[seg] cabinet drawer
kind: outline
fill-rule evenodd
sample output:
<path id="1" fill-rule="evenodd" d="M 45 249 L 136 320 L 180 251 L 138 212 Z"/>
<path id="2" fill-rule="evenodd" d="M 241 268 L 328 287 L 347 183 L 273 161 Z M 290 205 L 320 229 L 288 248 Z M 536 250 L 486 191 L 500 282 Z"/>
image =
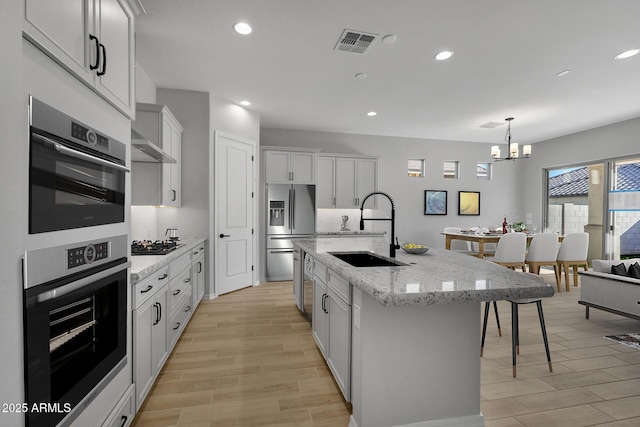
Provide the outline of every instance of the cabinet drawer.
<path id="1" fill-rule="evenodd" d="M 194 260 L 199 256 L 204 256 L 204 252 L 205 248 L 204 243 L 201 243 L 194 248 L 191 253 L 192 255 L 192 260 Z"/>
<path id="2" fill-rule="evenodd" d="M 191 257 L 188 253 L 175 260 L 171 262 L 170 267 L 170 271 L 172 279 L 181 273 L 186 268 L 191 265 Z"/>
<path id="3" fill-rule="evenodd" d="M 314 257 L 314 262 L 313 273 L 318 279 L 325 283 L 327 282 L 327 267 L 316 259 Z"/>
<path id="4" fill-rule="evenodd" d="M 351 297 L 350 286 L 348 282 L 333 271 L 329 269 L 328 274 L 328 278 L 327 282 L 329 287 L 344 301 L 351 306 Z"/>
<path id="5" fill-rule="evenodd" d="M 177 303 L 182 299 L 183 295 L 187 294 L 191 295 L 191 269 L 187 268 L 178 275 L 172 278 L 169 284 L 168 299 L 168 303 L 170 312 Z"/>
<path id="6" fill-rule="evenodd" d="M 166 284 L 169 282 L 169 269 L 167 265 L 135 285 L 134 288 L 134 307 L 138 308 Z"/>
<path id="7" fill-rule="evenodd" d="M 134 385 L 132 384 L 127 390 L 125 394 L 118 403 L 107 419 L 102 425 L 102 427 L 125 427 L 130 425 L 135 415 L 135 402 Z"/>
<path id="8" fill-rule="evenodd" d="M 182 296 L 176 305 L 171 311 L 171 316 L 168 327 L 168 335 L 170 346 L 173 346 L 182 332 L 193 310 L 191 292 Z"/>

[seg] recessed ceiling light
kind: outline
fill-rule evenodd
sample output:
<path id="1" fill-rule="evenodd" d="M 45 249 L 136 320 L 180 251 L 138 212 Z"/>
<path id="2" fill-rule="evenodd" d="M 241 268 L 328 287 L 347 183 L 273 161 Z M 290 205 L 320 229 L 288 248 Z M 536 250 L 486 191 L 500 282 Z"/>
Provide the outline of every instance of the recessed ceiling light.
<path id="1" fill-rule="evenodd" d="M 556 74 L 556 76 L 561 77 L 566 75 L 570 73 L 572 71 L 570 70 L 564 70 Z"/>
<path id="2" fill-rule="evenodd" d="M 390 44 L 394 43 L 397 39 L 397 36 L 392 34 L 388 34 L 390 35 L 386 35 L 382 38 L 382 42 L 385 44 Z"/>
<path id="3" fill-rule="evenodd" d="M 445 60 L 450 58 L 453 54 L 453 52 L 451 51 L 442 51 L 435 55 L 435 59 L 439 61 Z"/>
<path id="4" fill-rule="evenodd" d="M 251 33 L 252 32 L 252 28 L 251 27 L 248 23 L 243 22 L 239 22 L 234 25 L 234 30 L 238 33 L 243 35 L 247 35 Z"/>
<path id="5" fill-rule="evenodd" d="M 367 74 L 365 73 L 357 73 L 356 75 L 355 73 L 355 78 L 358 79 L 363 79 L 367 78 Z"/>
<path id="6" fill-rule="evenodd" d="M 240 102 L 241 105 L 246 106 L 250 106 L 251 104 L 251 102 L 247 100 L 244 100 Z"/>
<path id="7" fill-rule="evenodd" d="M 377 115 L 377 112 L 373 111 L 371 111 L 367 113 L 367 117 L 368 116 L 372 117 Z"/>
<path id="8" fill-rule="evenodd" d="M 633 50 L 628 50 L 620 53 L 615 56 L 614 58 L 617 59 L 625 59 L 634 56 L 639 53 L 640 53 L 640 49 L 631 49 Z"/>

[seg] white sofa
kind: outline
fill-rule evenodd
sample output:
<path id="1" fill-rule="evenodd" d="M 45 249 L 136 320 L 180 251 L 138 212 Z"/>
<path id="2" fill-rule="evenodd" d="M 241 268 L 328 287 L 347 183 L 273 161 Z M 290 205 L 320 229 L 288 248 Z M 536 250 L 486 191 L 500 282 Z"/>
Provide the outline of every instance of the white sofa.
<path id="1" fill-rule="evenodd" d="M 640 279 L 617 275 L 611 273 L 611 266 L 624 263 L 627 268 L 636 262 L 640 262 L 640 258 L 625 260 L 592 260 L 592 270 L 580 272 L 581 278 L 580 298 L 579 303 L 586 306 L 586 318 L 589 319 L 589 308 L 591 307 L 640 320 Z"/>

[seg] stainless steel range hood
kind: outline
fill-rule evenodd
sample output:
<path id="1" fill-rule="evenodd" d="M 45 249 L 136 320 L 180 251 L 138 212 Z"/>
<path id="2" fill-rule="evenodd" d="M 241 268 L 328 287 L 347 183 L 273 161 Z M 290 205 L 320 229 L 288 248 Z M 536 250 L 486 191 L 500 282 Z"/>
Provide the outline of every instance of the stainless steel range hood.
<path id="1" fill-rule="evenodd" d="M 178 161 L 165 152 L 159 147 L 133 129 L 131 129 L 131 143 L 132 147 L 131 154 L 131 160 L 135 162 L 144 162 L 165 163 L 174 164 Z"/>

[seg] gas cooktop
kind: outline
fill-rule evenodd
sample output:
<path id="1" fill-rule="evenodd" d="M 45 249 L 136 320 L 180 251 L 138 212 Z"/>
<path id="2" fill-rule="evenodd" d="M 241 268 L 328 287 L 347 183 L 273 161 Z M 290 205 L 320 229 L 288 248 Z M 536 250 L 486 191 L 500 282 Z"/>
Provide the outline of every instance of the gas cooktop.
<path id="1" fill-rule="evenodd" d="M 148 240 L 136 240 L 132 242 L 131 249 L 131 255 L 164 255 L 184 245 L 184 243 L 179 243 L 175 240 L 158 240 L 154 241 Z"/>

